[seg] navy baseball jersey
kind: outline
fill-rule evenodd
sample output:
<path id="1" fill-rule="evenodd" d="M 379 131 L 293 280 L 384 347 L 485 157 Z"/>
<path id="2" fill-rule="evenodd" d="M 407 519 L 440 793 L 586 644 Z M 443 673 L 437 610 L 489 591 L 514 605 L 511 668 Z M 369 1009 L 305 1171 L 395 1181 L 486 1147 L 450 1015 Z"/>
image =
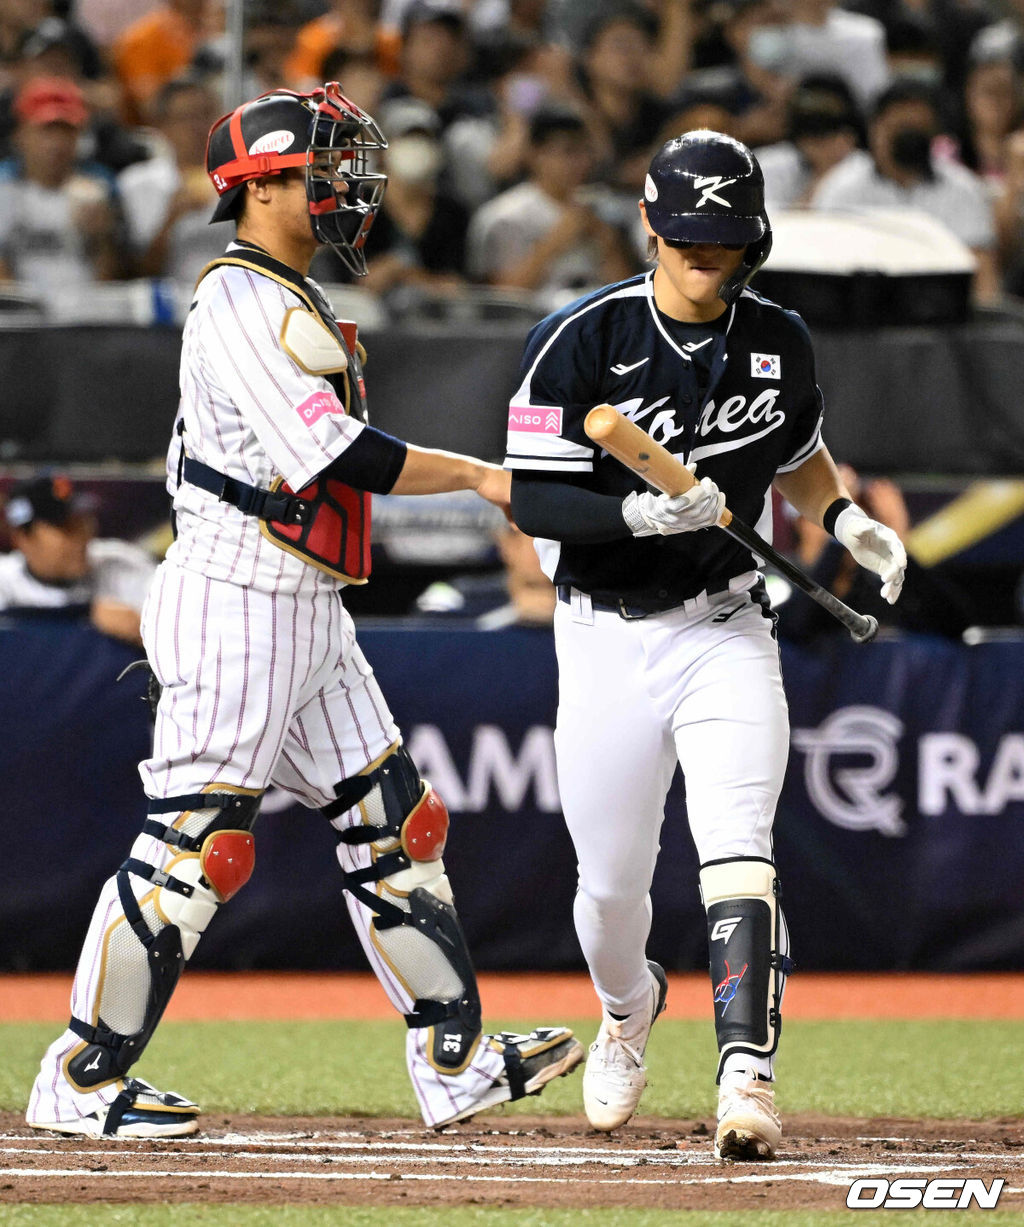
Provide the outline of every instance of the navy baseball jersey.
<path id="1" fill-rule="evenodd" d="M 521 382 L 510 403 L 506 467 L 529 478 L 547 476 L 620 498 L 645 487 L 641 479 L 591 441 L 582 428 L 587 412 L 598 404 L 610 403 L 686 462 L 696 462 L 698 477 L 710 476 L 722 490 L 733 513 L 771 540 L 770 486 L 777 473 L 796 469 L 821 447 L 822 398 L 816 384 L 810 336 L 802 318 L 746 288 L 717 321 L 685 325 L 662 314 L 655 305 L 651 272 L 601 289 L 546 317 L 530 331 L 521 368 Z M 543 569 L 556 584 L 571 584 L 595 596 L 663 607 L 682 602 L 712 585 L 753 569 L 751 553 L 719 530 L 581 544 L 538 540 Z"/>

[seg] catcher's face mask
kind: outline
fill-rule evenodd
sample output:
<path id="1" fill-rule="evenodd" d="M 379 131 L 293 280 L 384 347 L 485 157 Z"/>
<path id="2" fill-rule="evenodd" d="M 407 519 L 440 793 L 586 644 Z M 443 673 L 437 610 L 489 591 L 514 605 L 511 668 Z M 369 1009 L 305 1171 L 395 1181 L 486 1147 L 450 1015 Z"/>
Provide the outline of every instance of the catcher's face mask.
<path id="1" fill-rule="evenodd" d="M 370 158 L 374 152 L 386 149 L 387 142 L 376 123 L 371 117 L 342 95 L 336 82 L 313 92 L 312 101 L 316 104 L 306 167 L 306 189 L 313 231 L 318 240 L 333 247 L 348 269 L 358 276 L 366 273 L 364 244 L 384 194 L 387 176 L 370 170 Z"/>

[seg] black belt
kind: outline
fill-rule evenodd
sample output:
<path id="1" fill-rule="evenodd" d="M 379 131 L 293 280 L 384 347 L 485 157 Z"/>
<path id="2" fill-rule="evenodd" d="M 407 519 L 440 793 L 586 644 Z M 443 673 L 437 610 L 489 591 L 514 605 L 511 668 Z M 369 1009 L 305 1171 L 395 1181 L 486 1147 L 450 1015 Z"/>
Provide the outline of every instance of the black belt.
<path id="1" fill-rule="evenodd" d="M 191 457 L 185 455 L 182 470 L 184 480 L 214 495 L 221 501 L 236 507 L 245 514 L 289 524 L 307 524 L 314 508 L 311 503 L 289 494 L 262 489 L 230 477 Z"/>
<path id="2" fill-rule="evenodd" d="M 628 602 L 620 598 L 609 600 L 583 593 L 589 597 L 592 608 L 601 611 L 615 612 L 625 620 L 638 620 L 653 615 L 667 612 L 682 607 L 689 598 L 672 598 L 665 603 L 651 603 L 639 604 Z M 693 595 L 711 597 L 730 590 L 730 580 L 713 581 L 702 592 Z M 572 584 L 561 584 L 556 588 L 559 601 L 567 604 L 571 603 Z"/>

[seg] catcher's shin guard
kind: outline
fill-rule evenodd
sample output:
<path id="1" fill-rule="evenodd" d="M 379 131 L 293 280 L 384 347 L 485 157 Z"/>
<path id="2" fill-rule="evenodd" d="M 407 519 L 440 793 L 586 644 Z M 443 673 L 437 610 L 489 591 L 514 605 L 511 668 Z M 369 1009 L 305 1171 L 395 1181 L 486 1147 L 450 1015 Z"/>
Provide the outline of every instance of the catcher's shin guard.
<path id="1" fill-rule="evenodd" d="M 793 967 L 788 955 L 788 935 L 778 899 L 779 887 L 773 863 L 760 858 L 733 858 L 706 863 L 700 870 L 701 893 L 707 916 L 711 980 L 714 992 L 715 1024 L 720 1057 L 717 1076 L 720 1081 L 728 1057 L 740 1053 L 769 1060 L 776 1051 L 781 1025 L 781 1003 L 785 977 Z"/>
<path id="2" fill-rule="evenodd" d="M 473 967 L 441 858 L 446 842 L 449 818 L 444 804 L 426 781 L 422 780 L 407 750 L 398 742 L 383 757 L 360 774 L 336 785 L 337 800 L 322 810 L 336 830 L 339 843 L 366 850 L 365 864 L 344 874 L 344 888 L 373 913 L 369 939 L 415 1003 L 405 1017 L 409 1028 L 430 1028 L 429 1061 L 440 1073 L 457 1075 L 468 1066 L 481 1031 L 481 1005 Z"/>
<path id="3" fill-rule="evenodd" d="M 143 832 L 101 899 L 83 953 L 75 990 L 86 966 L 100 967 L 99 982 L 79 1011 L 87 1017 L 72 1017 L 68 1027 L 83 1040 L 63 1061 L 65 1076 L 76 1090 L 88 1092 L 123 1076 L 142 1053 L 166 1008 L 185 964 L 220 904 L 233 896 L 250 878 L 254 862 L 253 826 L 262 795 L 213 784 L 209 792 L 151 801 Z"/>

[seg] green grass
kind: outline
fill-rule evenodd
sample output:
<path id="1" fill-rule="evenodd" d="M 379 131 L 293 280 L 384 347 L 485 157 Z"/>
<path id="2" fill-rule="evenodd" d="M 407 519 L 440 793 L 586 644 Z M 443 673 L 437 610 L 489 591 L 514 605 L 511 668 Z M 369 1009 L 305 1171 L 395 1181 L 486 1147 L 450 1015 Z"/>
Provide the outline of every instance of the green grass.
<path id="1" fill-rule="evenodd" d="M 1021 1115 L 1024 1108 L 1017 1071 L 1024 1067 L 1024 1027 L 1012 1021 L 869 1022 L 787 1023 L 777 1066 L 779 1105 L 783 1112 L 863 1116 L 912 1116 L 975 1119 Z M 404 1065 L 404 1025 L 394 1022 L 164 1023 L 138 1066 L 139 1074 L 162 1088 L 177 1090 L 200 1103 L 206 1114 L 417 1116 Z M 643 1113 L 683 1119 L 711 1117 L 716 1099 L 713 1078 L 716 1055 L 711 1024 L 665 1018 L 654 1028 L 648 1051 L 650 1078 Z M 41 1054 L 59 1028 L 40 1024 L 0 1024 L 0 1110 L 22 1111 Z M 579 1073 L 555 1081 L 542 1096 L 507 1106 L 503 1112 L 573 1114 L 581 1112 Z M 592 1039 L 593 1020 L 572 1024 L 585 1043 Z M 490 1020 L 493 1026 L 526 1029 L 522 1020 Z"/>
<path id="2" fill-rule="evenodd" d="M 4 1208 L 0 1202 L 0 1221 L 12 1227 L 71 1227 L 98 1224 L 108 1227 L 177 1227 L 194 1224 L 215 1227 L 359 1227 L 478 1227 L 594 1227 L 834 1227 L 848 1211 L 776 1211 L 719 1212 L 629 1209 L 587 1209 L 559 1210 L 547 1208 L 508 1209 L 496 1207 L 372 1208 L 293 1205 L 255 1206 L 185 1204 L 146 1206 L 117 1204 L 16 1206 Z M 938 1221 L 947 1227 L 979 1222 L 975 1211 L 944 1212 Z M 858 1225 L 892 1223 L 892 1216 L 882 1212 L 860 1212 L 854 1220 Z M 1021 1222 L 1020 1212 L 990 1212 L 982 1222 Z M 909 1212 L 915 1222 L 927 1212 Z"/>

